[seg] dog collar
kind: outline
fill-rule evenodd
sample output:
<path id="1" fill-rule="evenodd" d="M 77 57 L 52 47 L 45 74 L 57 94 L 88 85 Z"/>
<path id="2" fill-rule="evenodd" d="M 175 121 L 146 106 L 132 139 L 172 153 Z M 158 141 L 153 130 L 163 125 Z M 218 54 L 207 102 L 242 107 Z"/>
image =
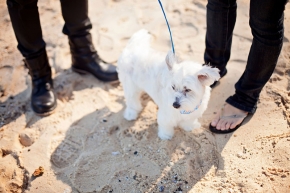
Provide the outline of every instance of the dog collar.
<path id="1" fill-rule="evenodd" d="M 195 111 L 199 108 L 202 102 L 202 101 L 201 99 L 200 104 L 197 105 L 194 109 L 190 111 L 182 110 L 179 112 L 182 114 L 190 114 Z"/>

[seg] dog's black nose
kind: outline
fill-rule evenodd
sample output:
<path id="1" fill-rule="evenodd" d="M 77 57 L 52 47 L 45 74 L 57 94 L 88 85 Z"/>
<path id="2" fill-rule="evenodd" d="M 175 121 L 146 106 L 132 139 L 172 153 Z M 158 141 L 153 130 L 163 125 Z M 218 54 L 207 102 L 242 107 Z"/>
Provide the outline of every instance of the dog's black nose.
<path id="1" fill-rule="evenodd" d="M 179 109 L 180 105 L 178 102 L 174 102 L 173 105 L 173 107 L 177 109 L 178 107 Z"/>

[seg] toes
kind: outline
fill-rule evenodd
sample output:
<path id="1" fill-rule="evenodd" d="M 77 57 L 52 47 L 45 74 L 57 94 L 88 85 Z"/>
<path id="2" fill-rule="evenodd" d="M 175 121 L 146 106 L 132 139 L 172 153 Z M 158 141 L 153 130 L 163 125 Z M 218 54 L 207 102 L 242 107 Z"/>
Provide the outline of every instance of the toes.
<path id="1" fill-rule="evenodd" d="M 230 129 L 234 129 L 236 127 L 236 123 L 231 123 L 230 128 Z"/>
<path id="2" fill-rule="evenodd" d="M 214 127 L 218 130 L 225 131 L 230 129 L 234 129 L 242 122 L 244 118 L 239 118 L 244 116 L 243 115 L 243 114 L 248 112 L 245 112 L 234 107 L 230 105 L 226 105 L 217 115 L 212 121 L 210 125 Z M 237 115 L 240 117 L 233 117 L 233 115 Z M 219 116 L 222 115 L 221 117 Z"/>
<path id="3" fill-rule="evenodd" d="M 217 116 L 212 120 L 211 125 L 214 127 L 216 127 L 220 119 L 220 116 L 219 115 Z"/>
<path id="4" fill-rule="evenodd" d="M 221 124 L 221 130 L 228 130 L 229 128 L 230 123 L 229 120 L 224 120 Z"/>
<path id="5" fill-rule="evenodd" d="M 236 126 L 237 125 L 236 122 L 232 122 L 230 126 L 230 129 L 234 129 Z"/>
<path id="6" fill-rule="evenodd" d="M 221 118 L 217 124 L 216 129 L 220 130 L 224 130 L 224 129 L 225 125 L 224 127 L 225 123 L 225 120 L 222 119 Z"/>
<path id="7" fill-rule="evenodd" d="M 243 121 L 243 119 L 239 119 L 237 120 L 235 121 L 237 122 L 233 122 L 230 127 L 230 129 L 233 129 Z"/>
<path id="8" fill-rule="evenodd" d="M 230 126 L 231 126 L 232 122 L 227 122 L 225 126 L 225 130 L 229 130 Z"/>

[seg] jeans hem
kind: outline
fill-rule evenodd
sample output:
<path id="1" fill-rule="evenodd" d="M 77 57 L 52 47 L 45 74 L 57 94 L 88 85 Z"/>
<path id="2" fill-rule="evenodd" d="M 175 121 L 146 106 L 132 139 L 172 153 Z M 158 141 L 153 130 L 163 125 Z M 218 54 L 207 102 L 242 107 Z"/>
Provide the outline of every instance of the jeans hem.
<path id="1" fill-rule="evenodd" d="M 233 99 L 233 97 L 228 97 L 230 98 L 227 98 L 226 102 L 231 105 L 239 109 L 247 112 L 251 114 L 254 114 L 256 112 L 257 106 L 255 105 L 252 107 L 247 106 L 242 104 L 241 102 L 238 102 Z"/>

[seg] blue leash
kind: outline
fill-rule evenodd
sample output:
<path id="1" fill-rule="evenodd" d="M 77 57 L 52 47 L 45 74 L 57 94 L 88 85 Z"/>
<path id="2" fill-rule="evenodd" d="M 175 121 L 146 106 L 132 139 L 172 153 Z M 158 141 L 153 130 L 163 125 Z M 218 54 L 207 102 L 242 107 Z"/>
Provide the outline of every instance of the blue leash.
<path id="1" fill-rule="evenodd" d="M 168 28 L 170 36 L 172 48 L 173 54 L 175 54 L 174 44 L 173 41 L 171 31 L 170 26 L 167 19 L 166 15 L 161 2 L 162 1 L 158 0 L 159 3 L 165 18 Z"/>

